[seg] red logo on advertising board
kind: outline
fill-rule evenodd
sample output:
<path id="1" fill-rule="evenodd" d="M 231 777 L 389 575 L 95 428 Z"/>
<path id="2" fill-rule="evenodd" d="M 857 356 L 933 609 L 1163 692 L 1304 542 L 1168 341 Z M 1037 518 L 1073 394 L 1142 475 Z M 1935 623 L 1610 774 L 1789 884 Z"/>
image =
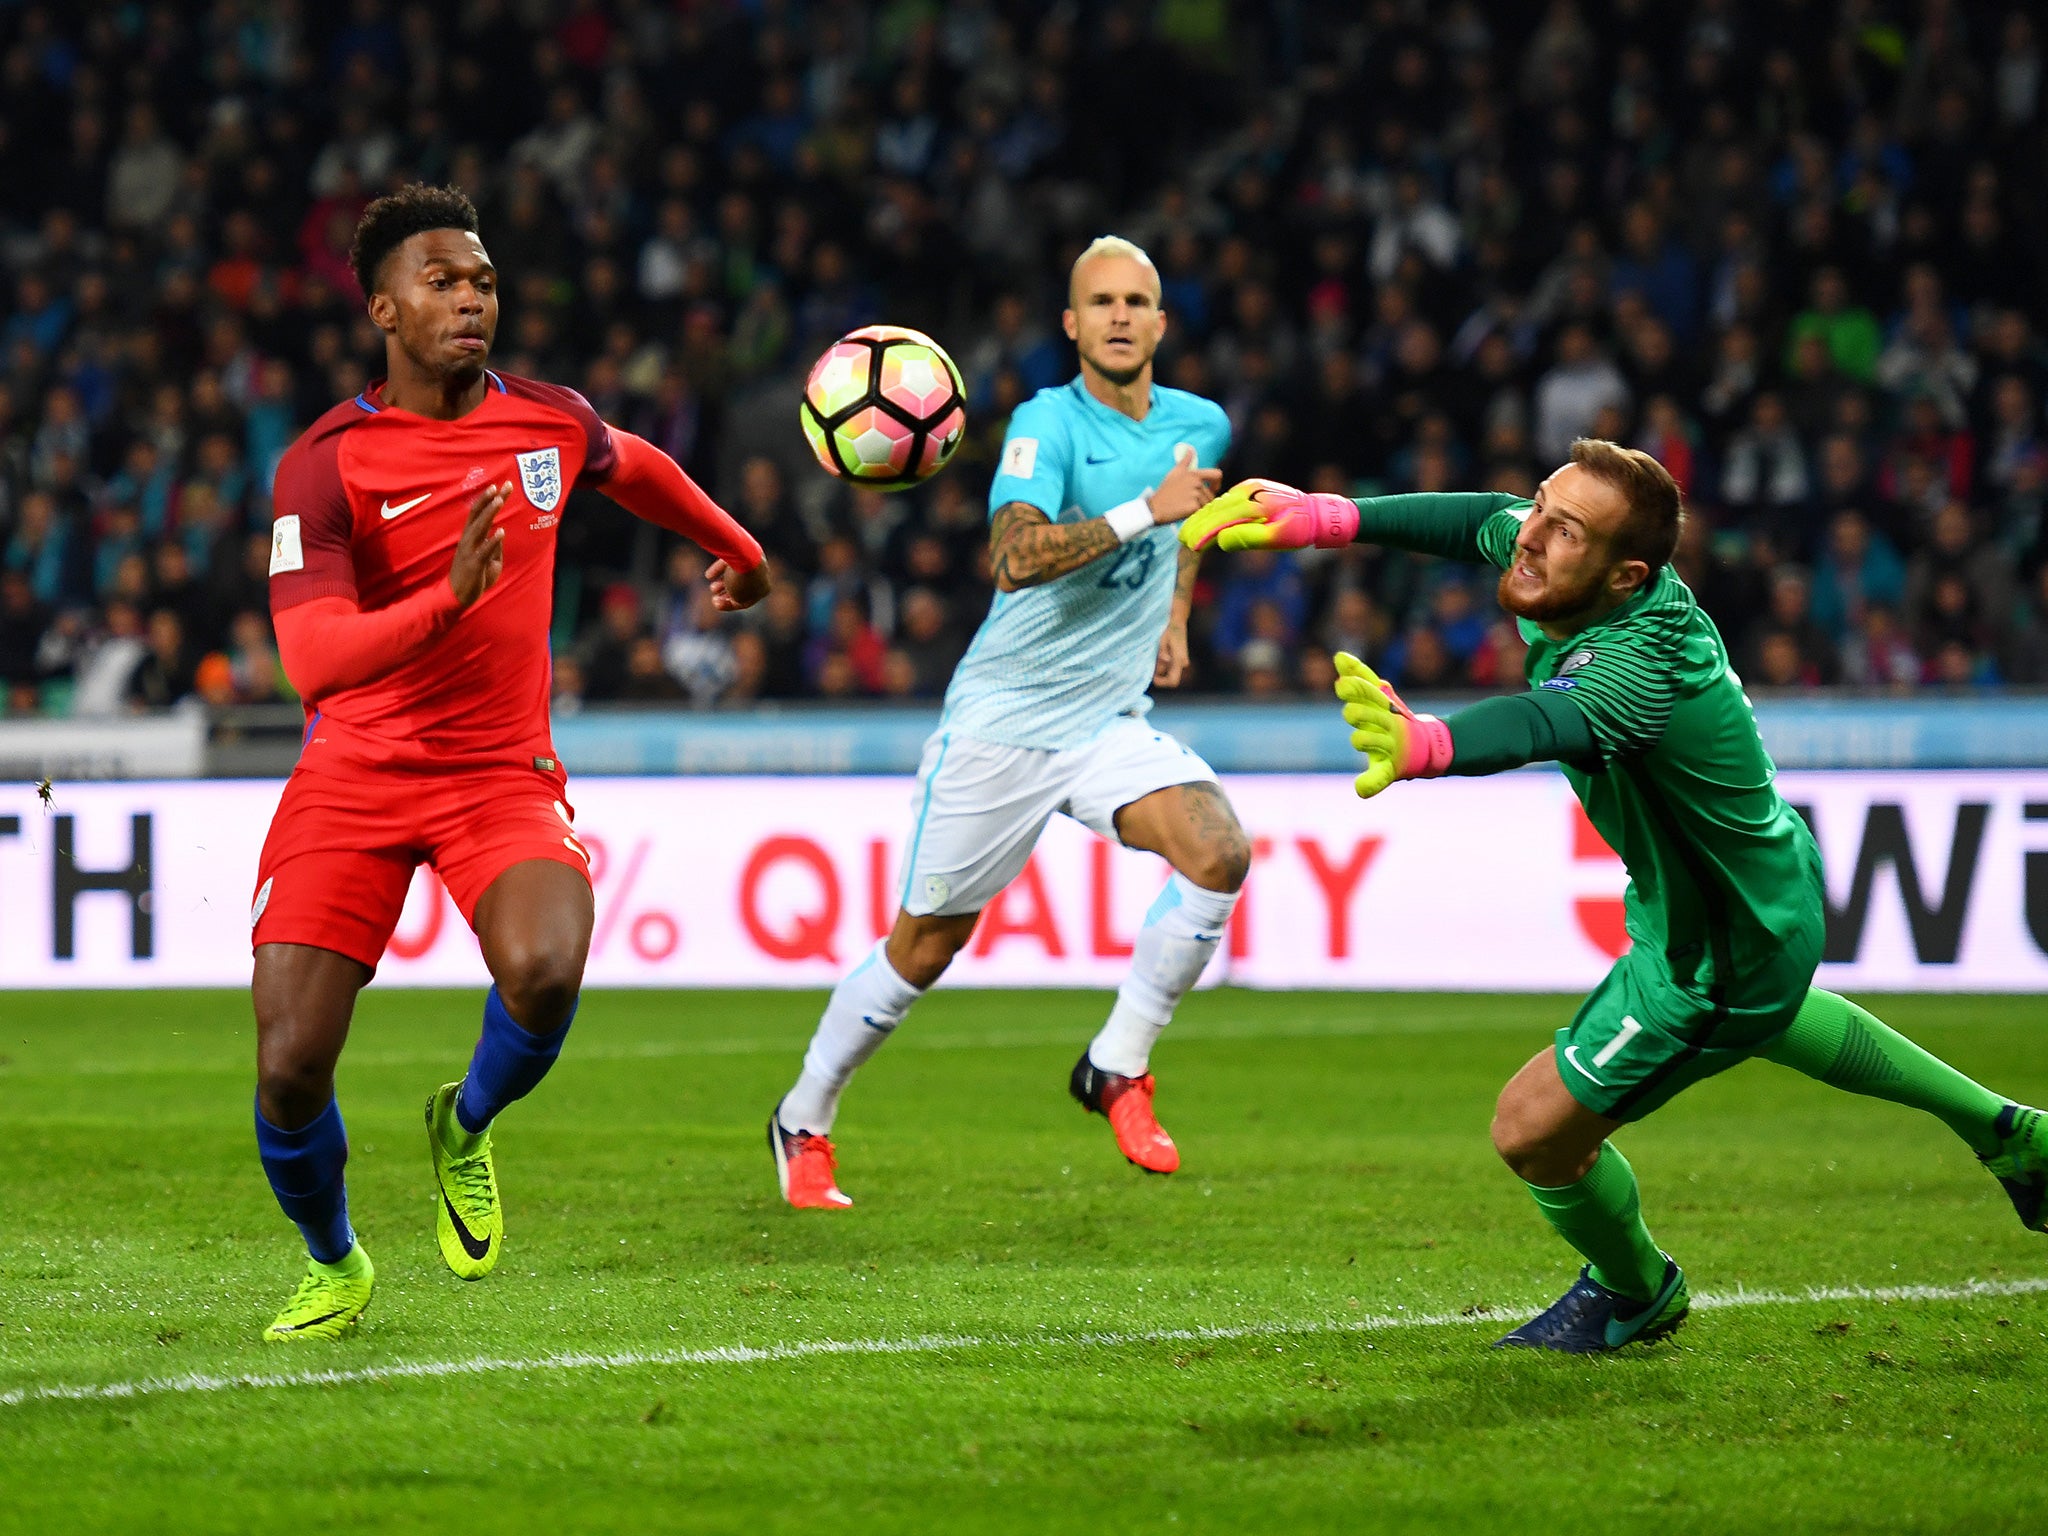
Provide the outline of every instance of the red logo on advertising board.
<path id="1" fill-rule="evenodd" d="M 434 947 L 440 937 L 446 914 L 447 900 L 445 888 L 437 874 L 430 869 L 423 869 L 420 884 L 424 891 L 425 918 L 415 934 L 404 934 L 395 929 L 387 942 L 386 955 L 400 961 L 416 960 L 428 954 Z"/>
<path id="2" fill-rule="evenodd" d="M 1574 911 L 1579 930 L 1599 950 L 1611 958 L 1619 958 L 1631 946 L 1625 927 L 1624 903 L 1620 897 L 1581 897 L 1574 900 Z M 1619 864 L 1619 858 L 1590 821 L 1581 805 L 1575 800 L 1572 805 L 1573 828 L 1572 857 L 1574 863 Z"/>
<path id="3" fill-rule="evenodd" d="M 740 917 L 749 937 L 761 952 L 780 961 L 819 959 L 837 963 L 833 942 L 840 918 L 842 897 L 838 873 L 828 852 L 815 841 L 797 834 L 769 837 L 755 847 L 742 872 L 739 895 Z M 790 913 L 785 929 L 770 928 L 760 910 L 761 887 L 769 873 L 785 863 L 808 871 L 816 885 L 816 905 L 812 911 Z"/>
<path id="4" fill-rule="evenodd" d="M 1324 898 L 1327 912 L 1327 953 L 1331 959 L 1348 958 L 1350 953 L 1350 906 L 1352 898 L 1383 843 L 1383 838 L 1371 836 L 1358 838 L 1344 863 L 1337 864 L 1313 837 L 1301 836 L 1296 839 L 1297 847 Z"/>
<path id="5" fill-rule="evenodd" d="M 973 954 L 985 958 L 1005 938 L 1029 936 L 1036 939 L 1050 958 L 1062 958 L 1067 953 L 1055 921 L 1053 910 L 1035 855 L 1027 860 L 1022 872 L 985 908 L 975 934 Z M 1029 903 L 1021 916 L 1013 912 L 1012 904 L 1021 900 Z"/>

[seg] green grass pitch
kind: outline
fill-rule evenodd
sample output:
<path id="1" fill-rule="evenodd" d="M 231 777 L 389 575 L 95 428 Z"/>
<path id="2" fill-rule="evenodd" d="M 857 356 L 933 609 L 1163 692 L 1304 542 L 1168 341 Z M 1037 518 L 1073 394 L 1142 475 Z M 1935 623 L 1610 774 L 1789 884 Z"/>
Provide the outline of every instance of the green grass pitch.
<path id="1" fill-rule="evenodd" d="M 1485 1128 L 1496 1088 L 1570 1010 L 1560 999 L 1220 992 L 1193 997 L 1157 1053 L 1161 1112 L 1186 1160 L 1173 1179 L 1140 1176 L 1064 1094 L 1066 1070 L 1108 1006 L 1102 994 L 937 993 L 850 1092 L 838 1132 L 852 1213 L 792 1213 L 779 1204 L 761 1129 L 815 1019 L 817 994 L 592 994 L 552 1079 L 503 1118 L 496 1137 L 509 1236 L 496 1274 L 465 1285 L 437 1259 L 420 1104 L 461 1067 L 477 1027 L 474 995 L 375 993 L 364 998 L 341 1074 L 354 1213 L 381 1280 L 365 1325 L 340 1345 L 267 1348 L 257 1338 L 303 1261 L 260 1176 L 250 1130 L 252 1031 L 242 994 L 0 996 L 0 1531 L 444 1531 L 1600 1531 L 2018 1531 L 2048 1515 L 2048 1290 L 2048 1240 L 2022 1231 L 1996 1186 L 1934 1121 L 1754 1062 L 1695 1091 L 1625 1137 L 1654 1230 L 1709 1298 L 1675 1344 L 1589 1362 L 1489 1351 L 1490 1340 L 1568 1284 L 1575 1266 L 1489 1151 Z M 2048 1100 L 2048 1011 L 2038 999 L 1876 999 L 1894 1023 L 2011 1094 Z M 1920 1287 L 1946 1294 L 1840 1299 L 1843 1291 Z M 134 1395 L 47 1395 L 149 1382 Z M 230 1382 L 329 1370 L 337 1379 Z"/>

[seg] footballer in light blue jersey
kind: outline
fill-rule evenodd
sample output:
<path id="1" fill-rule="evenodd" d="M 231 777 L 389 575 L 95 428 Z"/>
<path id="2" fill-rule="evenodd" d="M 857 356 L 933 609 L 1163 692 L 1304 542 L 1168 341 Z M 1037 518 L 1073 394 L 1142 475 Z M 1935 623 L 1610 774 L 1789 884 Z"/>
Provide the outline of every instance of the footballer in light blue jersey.
<path id="1" fill-rule="evenodd" d="M 1179 552 L 1173 528 L 1161 523 L 1080 569 L 1035 586 L 1000 592 L 948 687 L 943 728 L 1004 745 L 1057 749 L 1085 742 L 1119 715 L 1142 715 L 1148 708 L 1156 648 L 1169 619 Z M 1229 448 L 1230 426 L 1221 407 L 1200 396 L 1154 384 L 1142 422 L 1104 404 L 1077 378 L 1060 387 L 1045 389 L 1017 408 L 988 497 L 991 515 L 1016 502 L 1035 508 L 1057 524 L 1096 518 L 1148 494 L 1164 480 L 1183 444 L 1193 449 L 1197 465 L 1219 466 Z"/>
<path id="2" fill-rule="evenodd" d="M 1151 1049 L 1228 931 L 1251 860 L 1251 847 L 1208 763 L 1146 721 L 1147 685 L 1177 686 L 1186 662 L 1186 624 L 1197 556 L 1179 546 L 1172 527 L 1214 498 L 1230 433 L 1223 412 L 1208 400 L 1153 384 L 1151 363 L 1166 327 L 1158 272 L 1141 248 L 1104 236 L 1075 261 L 1063 323 L 1079 354 L 1080 376 L 1062 388 L 1043 390 L 1014 413 L 991 491 L 991 571 L 999 595 L 949 687 L 943 720 L 924 748 L 902 860 L 902 905 L 891 932 L 834 987 L 794 1083 L 770 1117 L 767 1136 L 782 1196 L 794 1207 L 837 1210 L 853 1203 L 838 1186 L 832 1128 L 845 1087 L 970 939 L 980 915 L 1023 872 L 1050 817 L 1064 815 L 1114 843 L 1159 854 L 1173 871 L 1133 939 L 1130 968 L 1108 1018 L 1069 1073 L 1068 1093 L 1109 1122 L 1118 1151 L 1137 1167 L 1163 1175 L 1179 1167 L 1179 1151 L 1155 1115 Z"/>

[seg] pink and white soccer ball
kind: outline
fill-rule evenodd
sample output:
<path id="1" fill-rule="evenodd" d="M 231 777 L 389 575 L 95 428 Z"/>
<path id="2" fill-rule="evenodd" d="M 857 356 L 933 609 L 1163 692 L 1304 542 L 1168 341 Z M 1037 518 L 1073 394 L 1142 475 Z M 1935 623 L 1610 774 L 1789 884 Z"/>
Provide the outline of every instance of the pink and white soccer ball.
<path id="1" fill-rule="evenodd" d="M 815 456 L 826 470 L 849 481 L 884 488 L 909 486 L 928 478 L 945 465 L 965 435 L 964 389 L 959 371 L 944 349 L 929 336 L 905 327 L 878 325 L 855 330 L 830 346 L 815 363 L 807 379 L 800 414 L 802 428 Z"/>

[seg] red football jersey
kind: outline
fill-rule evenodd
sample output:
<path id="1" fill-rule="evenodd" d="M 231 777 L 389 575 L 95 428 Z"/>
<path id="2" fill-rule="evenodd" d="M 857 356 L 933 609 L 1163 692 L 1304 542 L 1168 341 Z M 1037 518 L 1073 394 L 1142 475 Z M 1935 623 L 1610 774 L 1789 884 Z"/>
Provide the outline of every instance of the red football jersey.
<path id="1" fill-rule="evenodd" d="M 557 527 L 570 488 L 604 482 L 616 462 L 611 434 L 588 403 L 572 390 L 488 371 L 484 402 L 458 421 L 437 421 L 380 403 L 377 385 L 320 417 L 281 458 L 275 482 L 270 597 L 273 615 L 310 600 L 339 595 L 372 612 L 444 581 L 472 501 L 488 485 L 510 480 L 515 489 L 497 517 L 506 534 L 501 578 L 423 651 L 373 683 L 305 701 L 308 723 L 303 760 L 428 766 L 519 763 L 554 757 L 549 724 L 551 614 Z"/>

